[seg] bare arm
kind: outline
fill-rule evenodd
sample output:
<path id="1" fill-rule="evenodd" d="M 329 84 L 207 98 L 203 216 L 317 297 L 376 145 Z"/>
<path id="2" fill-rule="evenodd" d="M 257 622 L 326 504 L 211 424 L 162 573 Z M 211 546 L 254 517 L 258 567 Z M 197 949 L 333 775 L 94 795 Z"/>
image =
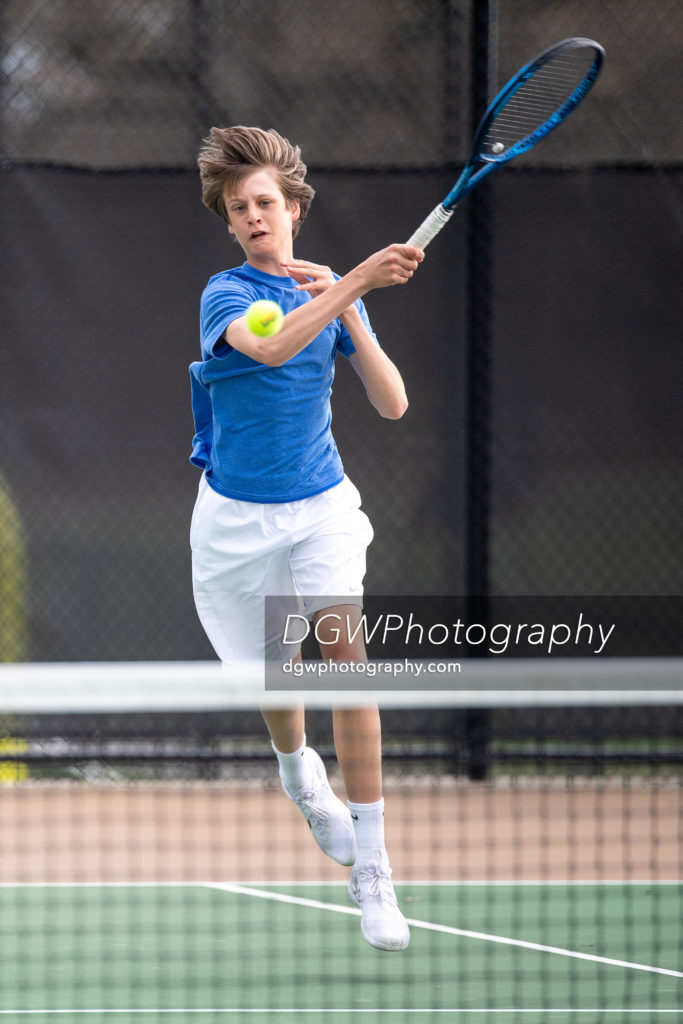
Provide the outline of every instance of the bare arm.
<path id="1" fill-rule="evenodd" d="M 350 363 L 362 381 L 369 400 L 380 415 L 390 419 L 399 419 L 405 412 L 408 406 L 408 401 L 402 377 L 394 364 L 370 335 L 356 307 L 352 306 L 340 316 L 354 344 L 355 351 L 350 357 Z"/>
<path id="2" fill-rule="evenodd" d="M 272 338 L 258 338 L 247 327 L 243 316 L 232 321 L 225 333 L 226 340 L 231 347 L 262 363 L 271 366 L 280 366 L 304 349 L 332 320 L 342 315 L 359 298 L 370 290 L 408 282 L 423 257 L 422 251 L 412 246 L 394 244 L 370 256 L 337 282 L 328 268 L 295 260 L 282 264 L 296 280 L 300 280 L 299 288 L 308 291 L 314 296 L 312 300 L 293 310 L 285 316 L 281 331 Z M 365 383 L 365 373 L 374 378 L 370 364 L 360 374 Z"/>

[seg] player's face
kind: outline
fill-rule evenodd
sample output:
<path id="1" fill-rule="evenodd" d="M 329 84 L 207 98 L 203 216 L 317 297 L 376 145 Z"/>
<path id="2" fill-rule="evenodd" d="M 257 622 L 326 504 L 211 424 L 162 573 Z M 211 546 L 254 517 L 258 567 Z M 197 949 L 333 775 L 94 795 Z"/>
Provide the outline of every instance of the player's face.
<path id="1" fill-rule="evenodd" d="M 289 207 L 278 183 L 276 173 L 268 169 L 258 169 L 240 181 L 235 192 L 225 194 L 225 203 L 229 218 L 229 232 L 234 235 L 244 251 L 248 261 L 258 263 L 290 259 L 292 254 L 292 225 L 299 215 L 299 204 Z"/>

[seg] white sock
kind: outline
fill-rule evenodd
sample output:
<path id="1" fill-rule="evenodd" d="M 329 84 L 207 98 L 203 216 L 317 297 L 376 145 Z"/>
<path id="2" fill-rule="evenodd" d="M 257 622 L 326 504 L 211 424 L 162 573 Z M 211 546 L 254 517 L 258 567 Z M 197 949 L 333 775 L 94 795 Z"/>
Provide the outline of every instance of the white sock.
<path id="1" fill-rule="evenodd" d="M 270 740 L 278 761 L 280 778 L 289 791 L 295 792 L 301 789 L 306 783 L 310 775 L 310 770 L 306 765 L 303 758 L 303 754 L 306 748 L 306 736 L 304 735 L 303 743 L 298 749 L 290 753 L 281 753 Z"/>
<path id="2" fill-rule="evenodd" d="M 384 824 L 384 801 L 382 797 L 378 802 L 364 804 L 347 801 L 355 830 L 357 846 L 357 854 L 356 863 L 362 864 L 372 861 L 374 851 L 385 852 Z"/>

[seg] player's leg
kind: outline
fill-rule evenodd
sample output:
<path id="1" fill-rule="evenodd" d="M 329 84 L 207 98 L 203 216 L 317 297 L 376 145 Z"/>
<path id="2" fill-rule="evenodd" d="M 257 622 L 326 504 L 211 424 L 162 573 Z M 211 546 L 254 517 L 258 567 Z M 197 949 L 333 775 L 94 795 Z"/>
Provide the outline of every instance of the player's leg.
<path id="1" fill-rule="evenodd" d="M 369 704 L 361 707 L 332 709 L 336 752 L 348 794 L 348 805 L 356 836 L 357 855 L 349 883 L 349 896 L 362 910 L 361 929 L 366 940 L 377 948 L 390 951 L 405 949 L 410 937 L 408 926 L 399 908 L 391 880 L 391 870 L 385 842 L 381 760 L 381 726 L 377 705 Z M 316 614 L 316 634 L 321 641 L 321 651 L 325 659 L 349 662 L 365 663 L 367 659 L 362 631 L 358 627 L 362 611 L 360 605 L 341 605 L 322 610 Z"/>
<path id="2" fill-rule="evenodd" d="M 335 747 L 340 767 L 349 799 L 359 803 L 374 803 L 382 798 L 381 738 L 381 728 L 379 712 L 376 706 L 356 708 L 338 708 L 333 710 L 333 723 Z"/>
<path id="3" fill-rule="evenodd" d="M 267 726 L 278 763 L 281 782 L 285 794 L 298 806 L 305 818 L 317 843 L 325 853 L 340 864 L 349 865 L 354 863 L 356 855 L 355 833 L 349 811 L 331 789 L 323 763 L 317 752 L 306 744 L 305 715 L 303 706 L 290 709 L 262 709 L 261 713 Z M 300 660 L 299 654 L 294 660 Z"/>
<path id="4" fill-rule="evenodd" d="M 317 752 L 306 743 L 304 708 L 291 709 L 262 709 L 262 715 L 267 725 L 278 764 L 281 783 L 285 794 L 298 806 L 309 825 L 313 836 L 323 852 L 344 866 L 354 864 L 356 857 L 356 836 L 349 810 L 334 793 L 329 784 L 323 762 Z"/>
<path id="5" fill-rule="evenodd" d="M 359 509 L 360 497 L 350 481 L 306 500 L 290 503 L 277 514 L 287 525 L 291 539 L 288 570 L 291 584 L 303 603 L 299 610 L 309 619 L 313 618 L 317 606 L 324 607 L 327 602 L 324 596 L 340 587 L 346 592 L 350 585 L 356 593 L 362 592 L 362 580 L 365 569 L 365 550 L 372 536 L 372 530 L 366 517 Z M 329 785 L 322 761 L 314 749 L 307 745 L 302 721 L 277 712 L 272 716 L 267 711 L 264 716 L 271 733 L 285 791 L 299 806 L 321 848 L 341 864 L 354 864 L 356 857 L 356 837 L 349 810 L 335 795 Z M 272 596 L 289 592 L 271 587 L 267 590 Z M 288 608 L 284 602 L 280 617 L 285 621 Z M 277 635 L 272 633 L 272 649 L 277 647 Z M 348 757 L 349 771 L 352 772 L 353 759 Z M 283 658 L 288 661 L 291 655 L 283 654 Z"/>
<path id="6" fill-rule="evenodd" d="M 305 719 L 303 708 L 288 709 L 262 709 L 262 714 L 269 731 L 274 752 L 277 758 L 281 783 L 285 794 L 298 806 L 309 825 L 313 836 L 323 852 L 339 863 L 349 865 L 354 863 L 356 856 L 355 832 L 349 811 L 333 792 L 329 784 L 323 763 L 316 751 L 306 744 Z"/>
<path id="7" fill-rule="evenodd" d="M 287 527 L 292 513 L 278 504 L 262 505 L 228 499 L 218 494 L 202 479 L 192 521 L 191 536 L 194 595 L 200 620 L 218 656 L 238 684 L 250 662 L 263 670 L 265 658 L 278 657 L 279 647 L 265 610 L 265 595 L 284 597 L 283 607 L 289 607 L 289 600 L 296 597 L 289 561 L 292 539 Z M 355 835 L 348 808 L 331 792 L 322 762 L 316 752 L 305 746 L 303 707 L 292 709 L 265 711 L 264 715 L 278 761 L 284 791 L 301 809 L 317 842 L 326 853 L 344 865 L 355 861 Z"/>
<path id="8" fill-rule="evenodd" d="M 305 739 L 305 715 L 303 706 L 295 708 L 280 709 L 262 709 L 261 714 L 264 719 L 275 749 L 285 755 L 294 753 L 300 749 Z"/>
<path id="9" fill-rule="evenodd" d="M 381 729 L 379 712 L 375 703 L 370 700 L 366 707 L 333 709 L 333 725 L 336 752 L 349 799 L 355 802 L 372 803 L 382 798 L 381 756 Z M 324 660 L 365 664 L 367 657 L 361 624 L 362 608 L 358 603 L 350 603 L 322 609 L 314 614 L 315 634 L 321 644 L 321 653 Z M 360 673 L 354 676 L 358 681 L 356 689 L 365 690 L 366 677 Z M 334 681 L 336 675 L 323 676 Z M 351 677 L 344 674 L 343 679 L 347 680 Z"/>

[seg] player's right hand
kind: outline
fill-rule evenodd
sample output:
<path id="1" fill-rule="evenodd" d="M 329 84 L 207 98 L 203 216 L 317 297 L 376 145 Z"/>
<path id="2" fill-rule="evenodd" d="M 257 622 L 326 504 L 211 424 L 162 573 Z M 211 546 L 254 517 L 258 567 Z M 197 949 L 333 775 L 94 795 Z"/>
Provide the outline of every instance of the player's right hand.
<path id="1" fill-rule="evenodd" d="M 368 281 L 368 290 L 406 283 L 413 275 L 415 271 L 424 258 L 424 252 L 419 248 L 401 243 L 394 243 L 374 254 L 359 265 L 358 269 Z"/>

